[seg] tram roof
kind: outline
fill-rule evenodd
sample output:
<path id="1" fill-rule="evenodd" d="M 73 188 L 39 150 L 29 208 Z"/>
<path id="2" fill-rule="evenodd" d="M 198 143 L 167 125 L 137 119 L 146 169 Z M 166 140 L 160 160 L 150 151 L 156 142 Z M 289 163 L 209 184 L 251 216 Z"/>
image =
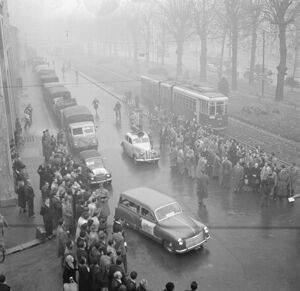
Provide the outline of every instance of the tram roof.
<path id="1" fill-rule="evenodd" d="M 203 99 L 207 101 L 224 101 L 228 100 L 228 97 L 219 92 L 215 91 L 211 91 L 205 92 L 195 89 L 183 87 L 175 86 L 174 89 L 176 91 L 194 98 Z"/>

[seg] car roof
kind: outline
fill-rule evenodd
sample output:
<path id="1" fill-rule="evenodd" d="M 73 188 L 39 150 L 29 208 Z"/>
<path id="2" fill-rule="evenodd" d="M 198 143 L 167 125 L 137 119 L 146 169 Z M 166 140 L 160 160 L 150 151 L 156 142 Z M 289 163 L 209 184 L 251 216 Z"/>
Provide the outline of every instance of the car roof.
<path id="1" fill-rule="evenodd" d="M 81 151 L 79 155 L 84 159 L 87 159 L 97 157 L 101 157 L 101 154 L 97 151 L 98 150 L 93 149 L 89 150 Z"/>
<path id="2" fill-rule="evenodd" d="M 148 134 L 146 132 L 142 131 L 139 131 L 135 132 L 129 132 L 125 135 L 127 135 L 131 137 L 139 137 L 139 135 L 143 136 L 148 137 Z"/>
<path id="3" fill-rule="evenodd" d="M 139 202 L 145 206 L 147 206 L 153 211 L 160 207 L 177 201 L 173 199 L 173 198 L 165 194 L 153 189 L 144 187 L 139 187 L 141 188 L 136 188 L 132 189 L 122 192 L 121 196 L 122 195 L 127 197 L 138 202 Z"/>

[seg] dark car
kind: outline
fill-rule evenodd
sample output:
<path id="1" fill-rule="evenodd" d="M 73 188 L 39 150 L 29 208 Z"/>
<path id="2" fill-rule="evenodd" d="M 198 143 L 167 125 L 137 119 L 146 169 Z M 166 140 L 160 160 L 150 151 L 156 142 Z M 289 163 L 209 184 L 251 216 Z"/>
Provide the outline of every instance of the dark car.
<path id="1" fill-rule="evenodd" d="M 136 188 L 123 192 L 120 196 L 119 202 L 115 212 L 115 219 L 123 219 L 126 225 L 144 234 L 163 245 L 168 252 L 181 253 L 187 252 L 193 249 L 198 249 L 202 247 L 205 242 L 207 242 L 210 237 L 208 228 L 202 223 L 183 211 L 181 206 L 177 201 L 165 194 L 149 188 Z"/>
<path id="2" fill-rule="evenodd" d="M 82 163 L 87 167 L 88 171 L 88 177 L 87 177 L 90 184 L 95 185 L 102 183 L 105 184 L 111 184 L 112 178 L 110 171 L 107 170 L 101 155 L 97 150 L 92 149 L 90 150 L 86 150 L 79 153 L 79 155 L 81 162 Z"/>

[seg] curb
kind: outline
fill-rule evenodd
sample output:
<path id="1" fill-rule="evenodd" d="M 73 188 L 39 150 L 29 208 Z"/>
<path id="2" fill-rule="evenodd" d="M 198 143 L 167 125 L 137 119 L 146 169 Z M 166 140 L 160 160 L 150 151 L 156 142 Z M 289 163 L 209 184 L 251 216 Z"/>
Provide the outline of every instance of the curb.
<path id="1" fill-rule="evenodd" d="M 6 250 L 6 255 L 9 255 L 17 253 L 28 249 L 38 245 L 42 244 L 42 241 L 40 239 L 36 239 L 31 241 L 15 246 Z"/>

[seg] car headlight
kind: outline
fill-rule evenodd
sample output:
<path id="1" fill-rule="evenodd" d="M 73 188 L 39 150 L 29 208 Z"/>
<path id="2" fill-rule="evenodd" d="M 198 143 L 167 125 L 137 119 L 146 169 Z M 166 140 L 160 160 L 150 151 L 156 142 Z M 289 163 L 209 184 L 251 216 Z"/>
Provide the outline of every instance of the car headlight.
<path id="1" fill-rule="evenodd" d="M 144 152 L 140 152 L 139 155 L 142 156 L 146 153 Z"/>
<path id="2" fill-rule="evenodd" d="M 78 144 L 78 142 L 76 140 L 74 143 L 74 146 L 77 146 Z"/>
<path id="3" fill-rule="evenodd" d="M 178 241 L 178 243 L 180 246 L 183 245 L 184 242 L 182 238 L 180 238 L 176 241 Z"/>
<path id="4" fill-rule="evenodd" d="M 93 176 L 91 176 L 90 179 L 93 180 L 96 178 Z"/>
<path id="5" fill-rule="evenodd" d="M 204 229 L 203 229 L 205 234 L 208 234 L 209 232 L 208 227 L 205 226 Z"/>
<path id="6" fill-rule="evenodd" d="M 106 174 L 106 177 L 109 177 L 107 178 L 111 177 L 111 174 Z"/>

